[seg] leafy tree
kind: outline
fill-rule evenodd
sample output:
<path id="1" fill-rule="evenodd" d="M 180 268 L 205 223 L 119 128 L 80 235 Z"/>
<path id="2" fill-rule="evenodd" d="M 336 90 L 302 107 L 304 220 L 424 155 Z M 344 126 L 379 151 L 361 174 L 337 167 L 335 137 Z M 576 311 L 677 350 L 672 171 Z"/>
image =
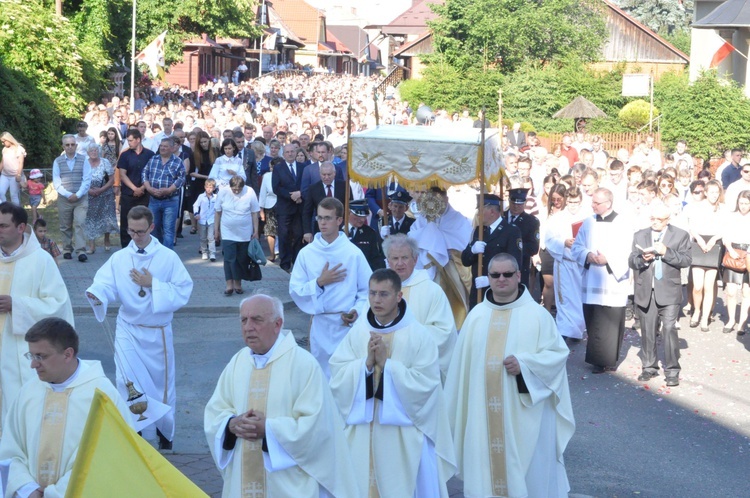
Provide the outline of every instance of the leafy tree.
<path id="1" fill-rule="evenodd" d="M 718 77 L 716 71 L 706 71 L 693 84 L 689 83 L 687 74 L 666 74 L 654 85 L 654 102 L 662 111 L 661 125 L 662 143 L 674 145 L 678 139 L 685 139 L 692 153 L 716 157 L 729 148 L 747 148 L 750 143 L 750 129 L 747 125 L 750 120 L 750 101 L 734 81 Z"/>
<path id="2" fill-rule="evenodd" d="M 484 68 L 499 67 L 505 72 L 511 72 L 526 62 L 544 62 L 556 61 L 571 55 L 589 61 L 596 59 L 606 38 L 606 28 L 601 4 L 592 0 L 447 0 L 443 5 L 431 4 L 431 8 L 438 14 L 438 18 L 429 23 L 433 31 L 436 53 L 425 58 L 427 62 L 443 60 L 461 72 L 476 67 Z"/>
<path id="3" fill-rule="evenodd" d="M 48 167 L 60 150 L 60 116 L 55 104 L 47 94 L 36 87 L 36 82 L 23 72 L 7 67 L 0 59 L 0 102 L 2 102 L 2 112 L 0 112 L 0 130 L 10 132 L 26 149 L 28 156 L 25 162 L 27 169 L 38 167 Z"/>
<path id="4" fill-rule="evenodd" d="M 18 70 L 33 80 L 36 87 L 48 95 L 60 116 L 72 117 L 79 115 L 84 103 L 80 89 L 86 87 L 83 70 L 83 61 L 90 63 L 89 55 L 81 50 L 73 25 L 66 19 L 61 19 L 40 3 L 32 0 L 0 0 L 0 59 L 4 65 Z"/>

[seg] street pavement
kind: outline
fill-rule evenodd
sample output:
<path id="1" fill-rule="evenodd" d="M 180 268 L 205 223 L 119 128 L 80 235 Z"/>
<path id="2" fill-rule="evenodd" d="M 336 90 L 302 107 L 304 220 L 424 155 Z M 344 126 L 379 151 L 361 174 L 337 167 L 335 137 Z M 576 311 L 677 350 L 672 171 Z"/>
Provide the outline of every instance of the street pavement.
<path id="1" fill-rule="evenodd" d="M 750 338 L 721 333 L 722 321 L 712 321 L 708 334 L 688 327 L 688 318 L 681 318 L 681 386 L 666 388 L 663 376 L 646 383 L 636 381 L 640 372 L 639 333 L 627 329 L 618 371 L 594 376 L 584 361 L 586 341 L 572 347 L 567 367 L 577 427 L 565 455 L 572 496 L 621 497 L 625 496 L 736 497 L 748 496 L 747 484 L 750 450 Z M 197 237 L 186 229 L 176 248 L 196 284 L 189 304 L 178 312 L 173 323 L 176 356 L 177 426 L 174 450 L 163 454 L 210 496 L 220 496 L 222 480 L 210 456 L 203 432 L 203 409 L 225 364 L 243 345 L 238 317 L 239 301 L 253 291 L 276 295 L 285 303 L 285 328 L 290 328 L 301 345 L 306 346 L 310 318 L 298 310 L 288 295 L 288 275 L 272 263 L 263 268 L 263 281 L 244 284 L 246 295 L 225 297 L 221 255 L 215 263 L 200 260 Z M 114 380 L 113 355 L 102 326 L 95 321 L 84 295 L 96 271 L 110 256 L 100 246 L 87 263 L 61 260 L 60 269 L 71 296 L 81 341 L 81 357 L 101 360 L 106 373 Z M 450 483 L 451 497 L 462 497 L 460 481 L 454 478 Z M 108 322 L 113 329 L 116 308 L 110 308 Z M 721 298 L 717 310 L 724 312 Z"/>

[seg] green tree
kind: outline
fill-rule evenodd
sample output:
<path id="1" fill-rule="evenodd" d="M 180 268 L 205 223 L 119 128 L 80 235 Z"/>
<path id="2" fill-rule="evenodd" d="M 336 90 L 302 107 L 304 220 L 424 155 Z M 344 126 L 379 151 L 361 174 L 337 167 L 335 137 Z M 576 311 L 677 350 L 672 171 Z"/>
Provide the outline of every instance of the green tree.
<path id="1" fill-rule="evenodd" d="M 671 34 L 676 31 L 689 31 L 689 25 L 693 18 L 694 0 L 651 0 L 645 2 L 641 0 L 620 0 L 616 2 L 621 8 L 647 26 L 653 31 L 662 34 Z"/>
<path id="2" fill-rule="evenodd" d="M 47 94 L 60 115 L 66 117 L 77 117 L 84 104 L 81 89 L 87 87 L 83 71 L 84 62 L 91 63 L 90 56 L 82 51 L 73 25 L 65 18 L 58 18 L 53 12 L 34 0 L 0 0 L 0 58 L 5 66 L 16 69 L 30 78 L 40 90 Z"/>
<path id="3" fill-rule="evenodd" d="M 476 68 L 500 67 L 505 72 L 511 72 L 526 62 L 546 62 L 557 61 L 571 55 L 589 61 L 597 59 L 606 37 L 606 28 L 601 4 L 592 0 L 447 0 L 443 5 L 431 4 L 431 8 L 440 16 L 429 24 L 433 31 L 436 53 L 426 58 L 427 62 L 443 60 L 460 71 Z"/>
<path id="4" fill-rule="evenodd" d="M 750 100 L 744 94 L 742 89 L 733 81 L 718 77 L 715 71 L 709 71 L 702 74 L 693 84 L 689 83 L 687 74 L 665 74 L 654 86 L 654 102 L 662 111 L 661 123 L 662 143 L 669 144 L 673 147 L 677 140 L 685 139 L 692 153 L 707 156 L 720 156 L 727 148 L 747 148 L 750 144 L 750 129 L 747 125 L 750 120 Z"/>
<path id="5" fill-rule="evenodd" d="M 641 99 L 637 99 L 625 105 L 618 114 L 618 116 L 622 124 L 629 129 L 636 130 L 648 124 L 651 114 L 651 105 L 646 101 Z M 660 112 L 654 105 L 653 112 L 653 117 L 655 118 L 659 116 Z"/>

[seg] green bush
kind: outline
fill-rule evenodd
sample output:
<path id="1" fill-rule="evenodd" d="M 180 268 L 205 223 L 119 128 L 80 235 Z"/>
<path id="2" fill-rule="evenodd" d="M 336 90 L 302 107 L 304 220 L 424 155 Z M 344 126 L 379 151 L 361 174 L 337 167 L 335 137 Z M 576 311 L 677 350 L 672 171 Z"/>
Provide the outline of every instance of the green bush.
<path id="1" fill-rule="evenodd" d="M 23 144 L 27 152 L 27 157 L 25 161 L 25 169 L 50 167 L 54 158 L 58 155 L 61 149 L 60 142 L 60 128 L 61 118 L 54 103 L 47 95 L 36 87 L 35 82 L 22 72 L 6 67 L 0 59 L 0 102 L 2 102 L 2 112 L 0 112 L 0 132 L 7 131 Z"/>
<path id="2" fill-rule="evenodd" d="M 648 124 L 650 118 L 651 108 L 650 103 L 641 99 L 637 99 L 625 105 L 620 111 L 618 115 L 619 119 L 623 126 L 632 130 L 636 130 Z M 653 118 L 659 117 L 660 112 L 654 105 L 653 110 Z"/>

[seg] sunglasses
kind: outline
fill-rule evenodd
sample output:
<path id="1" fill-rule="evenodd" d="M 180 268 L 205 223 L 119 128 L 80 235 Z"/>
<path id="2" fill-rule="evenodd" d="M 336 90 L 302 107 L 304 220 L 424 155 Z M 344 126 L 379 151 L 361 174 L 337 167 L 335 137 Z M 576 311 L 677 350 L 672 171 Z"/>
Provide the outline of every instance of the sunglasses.
<path id="1" fill-rule="evenodd" d="M 704 192 L 704 190 L 696 190 L 691 193 L 695 194 L 703 194 Z"/>
<path id="2" fill-rule="evenodd" d="M 517 272 L 516 271 L 512 271 L 510 272 L 489 273 L 489 277 L 494 279 L 498 279 L 502 276 L 505 278 L 510 278 L 514 276 Z"/>
<path id="3" fill-rule="evenodd" d="M 741 173 L 750 173 L 750 170 L 746 170 L 745 169 L 741 170 Z"/>

